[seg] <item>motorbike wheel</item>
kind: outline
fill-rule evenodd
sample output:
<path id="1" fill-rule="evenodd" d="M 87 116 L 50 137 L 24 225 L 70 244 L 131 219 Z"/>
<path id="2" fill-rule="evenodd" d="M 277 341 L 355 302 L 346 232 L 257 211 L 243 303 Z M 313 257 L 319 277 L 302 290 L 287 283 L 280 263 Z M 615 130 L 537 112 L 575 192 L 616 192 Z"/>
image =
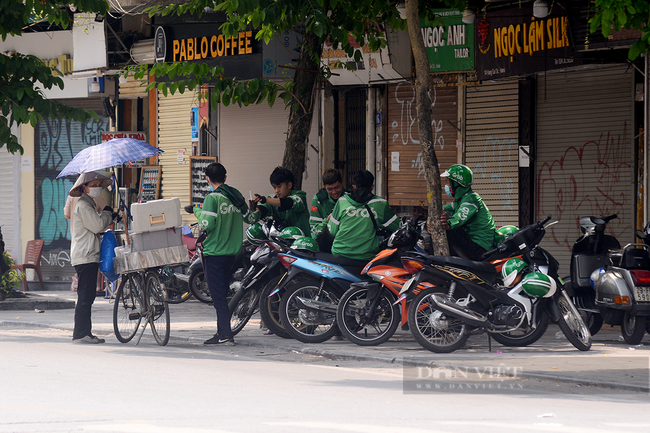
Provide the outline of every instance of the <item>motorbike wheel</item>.
<path id="1" fill-rule="evenodd" d="M 392 337 L 400 323 L 400 307 L 392 304 L 396 301 L 395 295 L 382 287 L 381 297 L 371 318 L 366 318 L 366 311 L 371 301 L 368 297 L 368 289 L 363 287 L 354 287 L 343 293 L 337 309 L 337 323 L 341 332 L 346 339 L 358 345 L 365 346 L 375 346 L 383 343 Z"/>
<path id="2" fill-rule="evenodd" d="M 636 316 L 629 313 L 630 312 L 625 312 L 621 326 L 621 332 L 626 343 L 633 345 L 639 344 L 643 338 L 646 330 L 647 318 L 644 316 Z"/>
<path id="3" fill-rule="evenodd" d="M 231 315 L 230 320 L 232 335 L 238 334 L 246 325 L 256 310 L 258 289 L 255 285 L 245 290 L 243 289 L 238 290 L 229 302 L 228 307 Z"/>
<path id="4" fill-rule="evenodd" d="M 280 318 L 284 329 L 292 338 L 305 343 L 320 343 L 328 340 L 338 332 L 338 327 L 336 323 L 336 310 L 339 300 L 338 295 L 326 285 L 321 291 L 318 279 L 310 278 L 306 280 L 292 283 L 283 296 L 280 305 Z M 307 309 L 299 305 L 298 297 L 328 304 L 333 310 L 332 312 Z"/>
<path id="5" fill-rule="evenodd" d="M 208 288 L 207 282 L 203 268 L 193 270 L 190 276 L 189 281 L 189 287 L 192 294 L 195 298 L 204 303 L 208 304 L 212 304 L 212 298 Z"/>
<path id="6" fill-rule="evenodd" d="M 192 293 L 190 292 L 189 288 L 182 287 L 177 290 L 168 289 L 168 298 L 169 296 L 168 303 L 171 304 L 179 304 L 188 300 L 192 297 Z"/>
<path id="7" fill-rule="evenodd" d="M 469 337 L 469 331 L 468 326 L 459 319 L 447 315 L 436 307 L 433 301 L 429 300 L 432 293 L 439 293 L 439 289 L 433 288 L 421 291 L 413 300 L 409 306 L 408 317 L 409 329 L 418 343 L 427 350 L 437 353 L 450 353 L 462 347 L 466 342 Z"/>
<path id="8" fill-rule="evenodd" d="M 548 327 L 550 320 L 548 316 L 544 311 L 540 311 L 538 315 L 535 330 L 528 324 L 517 330 L 506 333 L 497 333 L 489 334 L 492 338 L 504 346 L 517 347 L 523 347 L 534 343 L 540 339 L 545 333 Z"/>
<path id="9" fill-rule="evenodd" d="M 592 343 L 591 335 L 587 326 L 567 295 L 563 290 L 557 299 L 557 303 L 559 311 L 558 325 L 564 334 L 574 347 L 581 351 L 588 351 Z"/>
<path id="10" fill-rule="evenodd" d="M 282 276 L 277 276 L 269 281 L 260 292 L 259 307 L 261 319 L 269 330 L 275 335 L 288 339 L 292 338 L 290 334 L 287 333 L 282 325 L 279 312 L 281 299 L 286 290 L 284 289 L 270 297 L 269 298 L 270 293 L 274 290 Z"/>

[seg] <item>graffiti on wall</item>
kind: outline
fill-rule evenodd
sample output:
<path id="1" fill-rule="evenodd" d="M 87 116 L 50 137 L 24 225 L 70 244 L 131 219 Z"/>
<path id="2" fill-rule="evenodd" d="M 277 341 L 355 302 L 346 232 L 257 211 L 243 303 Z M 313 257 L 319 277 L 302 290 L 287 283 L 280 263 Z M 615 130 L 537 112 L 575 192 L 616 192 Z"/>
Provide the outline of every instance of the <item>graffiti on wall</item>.
<path id="1" fill-rule="evenodd" d="M 45 119 L 39 122 L 35 128 L 35 202 L 36 207 L 35 224 L 35 235 L 37 239 L 43 239 L 44 245 L 41 260 L 44 281 L 69 281 L 74 272 L 70 264 L 70 240 L 69 221 L 65 219 L 63 210 L 70 190 L 75 181 L 74 177 L 56 179 L 57 175 L 72 159 L 77 153 L 87 147 L 101 142 L 101 132 L 109 128 L 108 119 L 101 117 L 97 120 L 93 119 L 85 123 L 76 122 L 63 119 Z"/>
<path id="2" fill-rule="evenodd" d="M 517 220 L 518 216 L 518 210 L 513 204 L 513 198 L 518 194 L 517 179 L 512 178 L 512 170 L 506 171 L 505 167 L 512 167 L 514 161 L 518 161 L 518 140 L 510 138 L 503 138 L 488 136 L 483 147 L 483 154 L 479 163 L 473 168 L 475 181 L 479 178 L 484 182 L 489 183 L 491 190 L 495 190 L 494 185 L 498 185 L 500 196 L 496 207 L 493 200 L 489 207 L 497 225 L 503 225 L 508 221 Z"/>
<path id="3" fill-rule="evenodd" d="M 567 148 L 560 158 L 542 165 L 538 170 L 537 179 L 539 215 L 551 215 L 554 220 L 558 220 L 559 224 L 552 226 L 550 232 L 553 242 L 570 250 L 575 240 L 580 235 L 579 222 L 580 217 L 618 214 L 619 217 L 606 226 L 613 236 L 621 236 L 624 230 L 631 225 L 628 215 L 634 203 L 633 193 L 627 182 L 623 180 L 628 178 L 632 168 L 629 152 L 630 139 L 626 121 L 622 134 L 617 135 L 610 132 L 601 133 L 595 140 L 586 142 L 581 146 L 572 146 Z"/>
<path id="4" fill-rule="evenodd" d="M 414 137 L 414 135 L 419 136 L 417 120 L 416 97 L 414 88 L 408 83 L 399 83 L 396 87 L 394 94 L 394 98 L 400 108 L 400 113 L 399 117 L 392 120 L 389 133 L 393 144 L 401 143 L 404 147 L 409 144 L 420 145 L 420 140 Z M 444 137 L 442 133 L 443 125 L 443 120 L 432 119 L 431 123 L 433 132 L 433 140 L 434 148 L 440 150 L 444 149 Z M 410 167 L 418 171 L 417 177 L 418 179 L 424 176 L 424 164 L 422 152 L 419 152 L 416 157 L 410 161 Z M 432 110 L 436 106 L 437 96 L 437 88 L 432 88 L 429 92 Z M 403 93 L 405 87 L 410 88 L 410 92 Z"/>

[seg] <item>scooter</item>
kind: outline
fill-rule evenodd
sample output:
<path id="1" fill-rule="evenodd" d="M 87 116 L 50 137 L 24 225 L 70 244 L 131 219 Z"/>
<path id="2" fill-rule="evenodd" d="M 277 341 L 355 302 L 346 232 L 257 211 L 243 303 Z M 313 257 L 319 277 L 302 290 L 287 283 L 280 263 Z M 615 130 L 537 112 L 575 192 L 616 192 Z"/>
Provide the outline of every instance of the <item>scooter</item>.
<path id="1" fill-rule="evenodd" d="M 650 316 L 650 224 L 642 231 L 636 230 L 636 236 L 644 242 L 626 244 L 622 249 L 614 237 L 604 234 L 608 222 L 616 218 L 616 214 L 602 218 L 590 216 L 581 218 L 580 223 L 583 236 L 577 240 L 572 251 L 571 262 L 571 282 L 570 287 L 581 311 L 595 331 L 599 330 L 603 322 L 613 325 L 620 325 L 623 338 L 627 344 L 639 344 L 648 328 L 648 316 Z"/>

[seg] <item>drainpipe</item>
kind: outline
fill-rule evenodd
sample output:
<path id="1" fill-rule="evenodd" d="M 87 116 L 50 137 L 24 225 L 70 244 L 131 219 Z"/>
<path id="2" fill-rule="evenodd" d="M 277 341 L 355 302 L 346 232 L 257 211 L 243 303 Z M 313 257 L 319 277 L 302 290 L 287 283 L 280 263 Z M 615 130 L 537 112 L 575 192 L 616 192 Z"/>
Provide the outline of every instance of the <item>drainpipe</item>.
<path id="1" fill-rule="evenodd" d="M 372 87 L 368 88 L 367 105 L 367 117 L 366 121 L 367 135 L 367 170 L 371 172 L 376 179 L 376 133 L 374 116 L 375 118 L 375 98 L 376 89 Z M 378 188 L 377 182 L 375 182 L 375 193 L 379 195 L 377 190 Z"/>
<path id="2" fill-rule="evenodd" d="M 644 156 L 644 171 L 643 188 L 644 192 L 643 196 L 644 204 L 644 219 L 642 223 L 643 227 L 647 223 L 650 216 L 649 213 L 649 205 L 648 201 L 650 184 L 649 179 L 650 159 L 648 154 L 650 150 L 649 148 L 650 108 L 650 55 L 646 52 L 645 57 L 644 92 L 644 132 L 643 136 Z"/>

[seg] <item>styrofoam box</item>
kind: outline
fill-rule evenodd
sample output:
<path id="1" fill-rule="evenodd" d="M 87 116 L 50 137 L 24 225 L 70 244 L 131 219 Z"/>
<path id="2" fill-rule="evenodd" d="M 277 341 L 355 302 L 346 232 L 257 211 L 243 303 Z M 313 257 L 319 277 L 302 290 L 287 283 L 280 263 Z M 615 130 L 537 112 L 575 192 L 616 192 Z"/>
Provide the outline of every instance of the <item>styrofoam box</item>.
<path id="1" fill-rule="evenodd" d="M 174 227 L 180 227 L 182 224 L 182 219 L 180 211 L 180 199 L 174 196 L 173 198 L 156 200 L 144 203 L 133 203 L 131 206 L 131 212 L 133 219 L 132 226 L 133 232 L 138 233 L 158 231 Z"/>
<path id="2" fill-rule="evenodd" d="M 151 232 L 131 233 L 130 232 L 131 252 L 137 252 L 171 247 L 184 245 L 182 237 L 182 230 L 179 228 L 169 228 L 171 229 L 161 230 Z"/>

